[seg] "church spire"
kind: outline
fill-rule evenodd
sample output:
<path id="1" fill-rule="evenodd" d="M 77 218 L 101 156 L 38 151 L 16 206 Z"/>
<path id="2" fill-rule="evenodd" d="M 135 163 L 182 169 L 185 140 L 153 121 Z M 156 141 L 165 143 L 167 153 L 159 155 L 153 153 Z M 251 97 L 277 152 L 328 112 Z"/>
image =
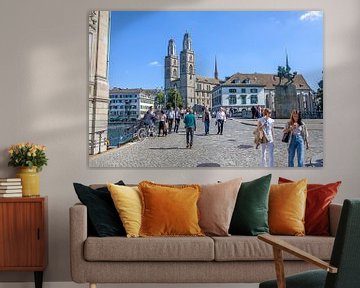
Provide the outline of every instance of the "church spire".
<path id="1" fill-rule="evenodd" d="M 289 65 L 288 56 L 287 49 L 286 52 L 286 71 L 290 71 L 291 69 Z"/>
<path id="2" fill-rule="evenodd" d="M 183 48 L 184 52 L 186 50 L 192 50 L 191 45 L 191 37 L 189 33 L 187 32 L 186 32 L 183 39 Z"/>
<path id="3" fill-rule="evenodd" d="M 218 72 L 217 63 L 217 59 L 215 55 L 215 63 L 214 78 L 217 79 L 218 79 Z"/>
<path id="4" fill-rule="evenodd" d="M 176 55 L 176 47 L 174 39 L 170 39 L 168 45 L 168 56 Z"/>

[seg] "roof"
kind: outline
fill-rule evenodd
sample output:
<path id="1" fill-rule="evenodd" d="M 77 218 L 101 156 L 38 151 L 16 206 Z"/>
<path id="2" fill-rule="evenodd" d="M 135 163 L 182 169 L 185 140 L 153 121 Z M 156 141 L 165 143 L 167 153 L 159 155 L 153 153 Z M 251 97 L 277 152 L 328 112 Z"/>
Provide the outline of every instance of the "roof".
<path id="1" fill-rule="evenodd" d="M 152 94 L 156 94 L 160 91 L 157 89 L 152 89 L 134 88 L 119 88 L 115 87 L 111 89 L 110 89 L 109 93 L 111 94 L 116 93 L 137 93 Z"/>
<path id="2" fill-rule="evenodd" d="M 203 82 L 203 83 L 207 83 L 211 84 L 216 85 L 220 84 L 220 81 L 218 79 L 209 77 L 199 76 L 201 75 L 196 75 L 196 81 Z"/>
<path id="3" fill-rule="evenodd" d="M 279 78 L 274 74 L 253 73 L 249 74 L 241 73 L 236 73 L 226 80 L 223 85 L 234 84 L 245 84 L 250 86 L 260 85 L 265 86 L 265 89 L 272 89 L 279 83 Z M 301 89 L 310 90 L 310 86 L 307 83 L 302 74 L 298 74 L 294 77 L 294 81 L 293 83 L 297 89 Z M 287 81 L 287 79 L 283 79 L 280 83 L 285 84 Z M 246 79 L 250 79 L 250 83 L 246 83 Z M 236 80 L 239 80 L 239 83 L 232 83 Z"/>

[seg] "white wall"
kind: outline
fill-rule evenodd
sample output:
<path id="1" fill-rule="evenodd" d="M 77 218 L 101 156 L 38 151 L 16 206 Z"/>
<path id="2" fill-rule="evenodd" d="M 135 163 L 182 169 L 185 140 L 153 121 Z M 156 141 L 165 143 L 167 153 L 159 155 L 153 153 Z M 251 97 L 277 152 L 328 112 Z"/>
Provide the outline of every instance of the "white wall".
<path id="1" fill-rule="evenodd" d="M 45 275 L 45 281 L 69 281 L 68 208 L 77 201 L 72 186 L 73 181 L 86 183 L 114 181 L 122 179 L 129 183 L 136 183 L 142 179 L 169 182 L 211 182 L 229 179 L 240 175 L 250 180 L 269 171 L 258 169 L 89 169 L 87 162 L 87 106 L 88 20 L 87 12 L 91 9 L 144 9 L 183 10 L 226 9 L 255 10 L 324 9 L 325 115 L 324 137 L 325 147 L 325 168 L 303 170 L 275 169 L 271 171 L 275 180 L 280 176 L 293 178 L 308 177 L 310 182 L 323 183 L 340 179 L 344 182 L 336 199 L 340 203 L 345 197 L 359 197 L 360 177 L 359 173 L 360 153 L 359 113 L 360 101 L 359 93 L 360 57 L 360 2 L 356 0 L 339 1 L 319 0 L 272 0 L 233 1 L 203 0 L 172 1 L 166 0 L 140 1 L 130 0 L 111 0 L 105 1 L 83 0 L 73 1 L 67 0 L 59 1 L 37 0 L 28 1 L 12 0 L 1 0 L 0 5 L 0 98 L 0 177 L 14 176 L 16 170 L 7 167 L 8 157 L 5 150 L 11 144 L 23 141 L 34 141 L 48 146 L 49 165 L 41 174 L 41 194 L 49 196 L 49 265 Z M 32 281 L 31 273 L 0 273 L 0 281 Z"/>

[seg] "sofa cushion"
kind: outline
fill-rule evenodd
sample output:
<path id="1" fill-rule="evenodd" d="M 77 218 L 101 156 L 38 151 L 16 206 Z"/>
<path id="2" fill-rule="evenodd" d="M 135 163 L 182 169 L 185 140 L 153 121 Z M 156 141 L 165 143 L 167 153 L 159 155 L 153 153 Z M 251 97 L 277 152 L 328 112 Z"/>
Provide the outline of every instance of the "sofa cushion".
<path id="1" fill-rule="evenodd" d="M 87 207 L 89 227 L 91 232 L 88 234 L 102 237 L 109 236 L 122 236 L 126 235 L 125 230 L 119 217 L 113 201 L 109 192 L 106 186 L 96 185 L 98 187 L 90 186 L 86 186 L 79 183 L 74 183 L 73 185 L 76 193 L 80 201 Z M 120 181 L 115 184 L 120 185 L 125 185 L 123 181 Z"/>
<path id="2" fill-rule="evenodd" d="M 240 261 L 273 260 L 273 253 L 272 246 L 264 242 L 257 239 L 257 237 L 251 236 L 233 236 L 229 237 L 213 237 L 215 245 L 215 261 Z M 301 237 L 287 236 L 275 236 L 325 261 L 330 260 L 331 253 L 334 240 L 334 237 L 308 236 Z M 287 253 L 283 253 L 284 260 L 300 260 L 297 258 Z"/>
<path id="3" fill-rule="evenodd" d="M 334 183 L 322 184 L 307 184 L 307 197 L 306 201 L 305 222 L 305 233 L 308 235 L 313 235 L 326 236 L 330 235 L 329 212 L 329 207 L 331 202 L 335 197 L 339 187 L 342 181 L 338 181 Z M 290 183 L 294 181 L 285 178 L 279 177 L 278 183 Z"/>
<path id="4" fill-rule="evenodd" d="M 199 224 L 204 233 L 208 235 L 225 236 L 229 236 L 228 230 L 235 205 L 236 199 L 242 180 L 242 178 L 237 178 L 222 183 L 201 185 L 201 192 L 198 204 L 200 215 Z"/>
<path id="5" fill-rule="evenodd" d="M 107 186 L 113 200 L 116 208 L 119 214 L 121 220 L 126 231 L 127 237 L 139 237 L 139 233 L 141 225 L 141 218 L 142 208 L 140 192 L 137 187 L 133 187 L 116 185 L 109 183 Z"/>
<path id="6" fill-rule="evenodd" d="M 85 241 L 84 248 L 84 258 L 88 261 L 214 261 L 214 241 L 209 237 L 193 237 L 162 237 L 140 238 L 112 237 L 101 238 L 95 237 L 90 237 Z"/>
<path id="7" fill-rule="evenodd" d="M 307 189 L 307 179 L 303 179 L 297 182 L 271 185 L 269 197 L 269 217 L 268 215 L 269 229 L 271 234 L 302 236 L 305 234 L 305 228 L 304 224 Z"/>
<path id="8" fill-rule="evenodd" d="M 229 229 L 229 233 L 233 235 L 257 235 L 261 233 L 269 233 L 268 220 L 268 207 L 269 191 L 272 174 L 267 175 L 251 181 L 242 183 L 237 198 Z"/>
<path id="9" fill-rule="evenodd" d="M 144 237 L 149 236 L 187 236 L 191 235 L 196 236 L 204 236 L 198 223 L 199 221 L 197 204 L 200 194 L 200 185 L 183 185 L 181 186 L 158 184 L 147 181 L 141 181 L 138 186 L 141 192 L 142 204 L 142 216 L 140 232 L 140 236 Z"/>

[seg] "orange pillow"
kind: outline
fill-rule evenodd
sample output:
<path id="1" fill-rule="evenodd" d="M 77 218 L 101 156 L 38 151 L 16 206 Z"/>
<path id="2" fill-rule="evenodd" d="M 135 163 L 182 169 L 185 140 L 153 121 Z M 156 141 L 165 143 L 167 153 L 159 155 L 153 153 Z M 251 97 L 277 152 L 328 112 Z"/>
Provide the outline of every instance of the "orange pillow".
<path id="1" fill-rule="evenodd" d="M 307 198 L 306 202 L 305 223 L 305 233 L 308 235 L 329 236 L 329 207 L 331 202 L 335 197 L 339 187 L 342 181 L 338 181 L 334 183 L 324 184 L 307 184 Z M 285 178 L 279 177 L 278 183 L 290 183 L 294 181 Z"/>
<path id="2" fill-rule="evenodd" d="M 155 184 L 147 181 L 142 181 L 138 187 L 141 192 L 142 202 L 142 222 L 140 230 L 140 236 L 187 236 L 191 235 L 200 236 L 204 236 L 198 223 L 199 221 L 197 204 L 200 194 L 200 185 L 189 185 L 179 186 Z"/>
<path id="3" fill-rule="evenodd" d="M 303 179 L 297 182 L 281 184 L 275 184 L 271 185 L 269 197 L 269 225 L 270 233 L 273 234 L 288 235 L 303 236 L 305 232 L 304 221 L 306 204 L 307 186 L 307 179 Z"/>

